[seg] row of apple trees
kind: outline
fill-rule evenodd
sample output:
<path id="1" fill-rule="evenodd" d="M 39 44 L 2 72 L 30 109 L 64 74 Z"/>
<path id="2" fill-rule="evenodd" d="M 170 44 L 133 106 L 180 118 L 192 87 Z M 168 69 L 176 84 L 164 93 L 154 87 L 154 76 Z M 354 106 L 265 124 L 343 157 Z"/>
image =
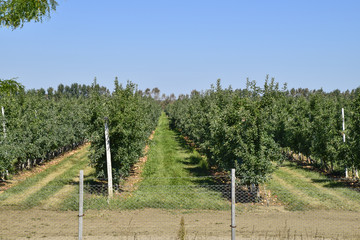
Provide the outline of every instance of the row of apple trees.
<path id="1" fill-rule="evenodd" d="M 182 96 L 172 104 L 168 105 L 166 110 L 174 127 L 193 141 L 206 156 L 210 165 L 221 170 L 229 170 L 235 167 L 237 176 L 245 183 L 259 184 L 267 180 L 274 169 L 274 162 L 283 161 L 289 152 L 295 152 L 308 157 L 317 165 L 327 171 L 342 170 L 346 167 L 359 167 L 360 161 L 360 128 L 360 102 L 359 89 L 342 93 L 338 90 L 327 94 L 321 90 L 311 91 L 307 89 L 287 90 L 285 85 L 280 89 L 278 83 L 267 77 L 263 87 L 258 87 L 254 81 L 247 81 L 247 89 L 223 89 L 220 84 L 220 80 L 209 90 L 202 92 L 193 91 L 190 95 Z M 342 119 L 341 108 L 345 108 L 346 132 L 345 130 L 346 142 L 343 142 Z"/>
<path id="2" fill-rule="evenodd" d="M 83 143 L 86 139 L 87 123 L 87 100 L 85 96 L 74 96 L 68 91 L 61 92 L 57 91 L 55 96 L 50 88 L 47 94 L 44 89 L 24 91 L 23 87 L 14 92 L 8 91 L 1 91 L 0 98 L 0 107 L 4 108 L 0 116 L 1 127 L 0 136 L 0 173 L 3 178 L 5 173 L 12 172 L 26 168 L 30 168 L 35 165 L 52 158 L 64 152 L 72 149 Z"/>
<path id="3" fill-rule="evenodd" d="M 130 170 L 133 165 L 143 154 L 144 147 L 148 141 L 150 134 L 154 131 L 161 113 L 161 108 L 159 103 L 149 96 L 144 95 L 137 89 L 135 84 L 128 82 L 125 87 L 119 84 L 115 79 L 115 91 L 110 95 L 102 95 L 96 90 L 90 97 L 90 112 L 89 116 L 90 120 L 89 130 L 91 142 L 91 164 L 95 167 L 98 179 L 107 179 L 104 125 L 104 121 L 108 121 L 111 149 L 112 171 L 115 182 L 121 178 L 128 175 Z"/>
<path id="4" fill-rule="evenodd" d="M 115 81 L 115 91 L 111 94 L 105 87 L 101 87 L 95 82 L 90 86 L 74 84 L 67 86 L 60 84 L 56 90 L 51 88 L 25 91 L 22 87 L 15 92 L 2 91 L 0 98 L 0 105 L 4 110 L 4 115 L 0 114 L 0 177 L 4 178 L 7 172 L 12 172 L 31 167 L 72 149 L 87 141 L 91 141 L 91 163 L 96 169 L 99 178 L 104 178 L 106 170 L 105 157 L 104 122 L 104 116 L 109 117 L 111 150 L 113 163 L 114 176 L 126 175 L 134 162 L 141 156 L 142 151 L 151 132 L 155 127 L 161 110 L 159 104 L 151 98 L 139 94 L 134 84 L 128 83 L 124 88 Z"/>
<path id="5" fill-rule="evenodd" d="M 220 170 L 229 170 L 235 167 L 237 176 L 246 184 L 258 184 L 267 180 L 274 168 L 272 161 L 280 160 L 282 157 L 279 144 L 275 142 L 271 135 L 267 130 L 267 122 L 272 108 L 271 103 L 267 98 L 261 97 L 261 90 L 255 86 L 251 89 L 243 91 L 222 88 L 218 79 L 217 85 L 206 91 L 201 93 L 193 91 L 191 95 L 183 97 L 168 106 L 166 110 L 174 127 L 190 138 L 200 149 L 200 151 L 206 155 L 211 167 L 215 167 Z"/>
<path id="6" fill-rule="evenodd" d="M 344 169 L 352 170 L 353 178 L 357 175 L 357 170 L 360 166 L 360 87 L 351 91 L 341 92 L 337 90 L 327 93 L 322 90 L 294 89 L 290 91 L 283 91 L 274 101 L 273 110 L 274 112 L 269 119 L 269 130 L 272 134 L 275 140 L 284 148 L 288 149 L 288 152 L 294 152 L 298 153 L 300 158 L 304 158 L 313 163 L 323 170 L 332 174 L 336 174 L 340 177 L 350 176 L 351 174 Z M 342 115 L 342 109 L 344 109 L 344 118 Z M 345 131 L 342 128 L 344 123 Z"/>

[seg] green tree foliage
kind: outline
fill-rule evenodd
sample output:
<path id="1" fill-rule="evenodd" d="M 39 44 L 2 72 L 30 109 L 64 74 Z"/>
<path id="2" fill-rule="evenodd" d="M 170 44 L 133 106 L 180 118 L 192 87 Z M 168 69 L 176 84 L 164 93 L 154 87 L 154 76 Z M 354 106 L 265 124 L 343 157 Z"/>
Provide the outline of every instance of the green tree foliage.
<path id="1" fill-rule="evenodd" d="M 360 89 L 356 89 L 358 90 L 354 93 L 354 98 L 350 106 L 351 108 L 351 121 L 349 125 L 349 131 L 347 131 L 348 141 L 348 146 L 349 150 L 347 155 L 349 155 L 348 162 L 348 166 L 353 166 L 357 168 L 358 169 L 360 169 Z"/>
<path id="2" fill-rule="evenodd" d="M 91 135 L 91 163 L 96 169 L 97 177 L 103 179 L 107 178 L 104 128 L 104 119 L 106 116 L 109 120 L 110 142 L 111 148 L 112 166 L 113 176 L 116 182 L 120 178 L 128 175 L 130 170 L 133 165 L 143 154 L 143 150 L 151 133 L 155 128 L 161 112 L 161 108 L 157 101 L 147 96 L 140 95 L 134 84 L 130 82 L 124 87 L 115 80 L 115 91 L 111 94 L 101 94 L 95 82 L 90 95 L 89 128 Z"/>
<path id="3" fill-rule="evenodd" d="M 342 93 L 338 90 L 328 93 L 321 90 L 296 89 L 286 90 L 286 84 L 282 90 L 274 80 L 267 77 L 263 89 L 257 86 L 255 81 L 248 81 L 246 89 L 222 89 L 219 82 L 209 90 L 201 93 L 193 91 L 191 95 L 180 96 L 178 100 L 168 105 L 167 112 L 171 119 L 172 126 L 176 128 L 195 142 L 200 149 L 207 157 L 210 165 L 225 170 L 236 167 L 236 173 L 244 182 L 257 184 L 266 181 L 274 168 L 271 162 L 283 160 L 283 153 L 297 153 L 301 156 L 305 156 L 319 167 L 329 172 L 336 170 L 342 172 L 346 166 L 360 168 L 360 127 L 360 104 L 359 89 Z M 347 130 L 346 131 L 347 141 L 343 144 L 342 135 L 342 125 L 341 108 L 345 108 Z"/>
<path id="4" fill-rule="evenodd" d="M 312 142 L 310 150 L 311 154 L 321 160 L 321 164 L 323 169 L 333 171 L 335 162 L 337 158 L 337 152 L 339 151 L 339 147 L 342 142 L 341 133 L 340 135 L 341 128 L 340 121 L 336 121 L 341 118 L 341 107 L 335 102 L 334 104 L 334 99 L 324 96 L 322 92 L 313 94 L 310 98 L 310 116 L 309 121 L 311 121 L 311 130 Z"/>
<path id="5" fill-rule="evenodd" d="M 280 107 L 275 114 L 279 120 L 274 123 L 275 128 L 274 138 L 281 146 L 312 159 L 312 161 L 325 171 L 333 172 L 335 170 L 341 170 L 348 166 L 352 166 L 354 158 L 350 156 L 351 148 L 349 142 L 343 143 L 342 138 L 342 125 L 341 108 L 345 108 L 346 117 L 346 121 L 350 128 L 354 120 L 351 103 L 354 93 L 341 93 L 337 90 L 330 93 L 326 93 L 321 90 L 308 91 L 307 89 L 292 89 L 283 100 L 278 101 Z M 350 138 L 354 137 L 355 131 L 348 129 L 346 135 Z"/>
<path id="6" fill-rule="evenodd" d="M 5 111 L 5 117 L 1 117 L 2 123 L 5 123 L 6 135 L 2 130 L 0 133 L 0 174 L 7 170 L 14 171 L 17 169 L 25 168 L 54 157 L 77 146 L 85 141 L 87 134 L 87 118 L 88 100 L 83 96 L 68 95 L 62 94 L 55 98 L 45 94 L 44 89 L 15 92 L 17 94 L 9 94 L 3 95 L 0 99 L 0 106 L 4 107 Z M 17 87 L 22 85 L 13 82 L 9 82 Z"/>
<path id="7" fill-rule="evenodd" d="M 32 21 L 39 22 L 43 21 L 44 17 L 49 18 L 51 11 L 55 11 L 58 4 L 56 0 L 0 0 L 0 25 L 3 26 L 10 27 L 14 29 L 23 27 L 24 23 Z"/>
<path id="8" fill-rule="evenodd" d="M 0 79 L 0 97 L 2 97 L 9 96 L 9 95 L 18 93 L 24 90 L 24 88 L 21 84 L 16 81 L 14 80 L 16 79 L 4 80 Z"/>
<path id="9" fill-rule="evenodd" d="M 132 166 L 143 153 L 144 148 L 151 132 L 155 129 L 161 110 L 160 104 L 151 97 L 140 95 L 134 84 L 130 82 L 124 88 L 115 81 L 115 90 L 112 94 L 104 87 L 99 86 L 95 80 L 92 86 L 73 84 L 69 86 L 59 85 L 56 92 L 50 87 L 46 93 L 44 89 L 15 92 L 16 88 L 8 88 L 8 86 L 22 86 L 10 81 L 2 81 L 2 86 L 6 86 L 2 92 L 7 94 L 0 98 L 0 106 L 5 107 L 5 116 L 0 118 L 6 127 L 6 138 L 4 132 L 0 130 L 0 174 L 4 175 L 5 170 L 13 171 L 20 169 L 27 168 L 72 149 L 87 140 L 91 140 L 91 163 L 96 169 L 99 178 L 106 178 L 106 161 L 105 154 L 104 121 L 105 116 L 109 118 L 110 136 L 113 172 L 116 179 L 129 173 Z"/>
<path id="10" fill-rule="evenodd" d="M 277 109 L 273 115 L 277 120 L 273 122 L 274 129 L 274 138 L 282 147 L 305 156 L 324 170 L 329 172 L 338 171 L 343 172 L 345 167 L 359 167 L 356 163 L 357 158 L 352 154 L 357 151 L 354 143 L 357 139 L 356 120 L 356 101 L 354 101 L 357 91 L 355 90 L 342 93 L 338 90 L 328 93 L 321 90 L 316 90 L 310 91 L 306 89 L 292 89 L 276 101 Z M 347 141 L 343 144 L 342 135 L 342 123 L 341 108 L 345 108 L 345 116 L 347 128 L 346 132 Z"/>
<path id="11" fill-rule="evenodd" d="M 254 82 L 248 84 L 249 89 L 245 91 L 234 91 L 230 88 L 226 89 L 221 89 L 220 80 L 218 80 L 217 84 L 207 91 L 203 93 L 194 92 L 190 96 L 186 96 L 169 105 L 167 111 L 172 121 L 172 125 L 178 129 L 185 135 L 189 137 L 199 146 L 201 151 L 206 154 L 210 165 L 222 170 L 229 170 L 235 167 L 237 176 L 241 178 L 244 183 L 251 184 L 258 184 L 267 180 L 273 170 L 272 160 L 276 161 L 281 159 L 280 148 L 266 129 L 267 125 L 266 121 L 270 111 L 271 104 L 265 101 L 271 101 L 271 96 L 264 98 L 260 97 L 264 94 L 266 90 L 258 88 Z"/>

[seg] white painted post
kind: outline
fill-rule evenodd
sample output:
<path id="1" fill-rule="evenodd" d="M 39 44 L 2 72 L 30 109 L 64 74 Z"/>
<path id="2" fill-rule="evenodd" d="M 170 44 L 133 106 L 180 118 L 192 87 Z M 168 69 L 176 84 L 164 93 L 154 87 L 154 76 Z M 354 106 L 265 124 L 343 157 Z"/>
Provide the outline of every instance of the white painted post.
<path id="1" fill-rule="evenodd" d="M 5 117 L 5 113 L 3 105 L 1 108 L 3 119 L 4 117 L 3 124 L 3 128 L 4 138 L 6 138 L 6 128 Z"/>
<path id="2" fill-rule="evenodd" d="M 105 135 L 106 151 L 107 165 L 108 183 L 108 193 L 109 199 L 113 197 L 113 190 L 112 175 L 111 156 L 110 147 L 109 132 L 108 123 L 108 119 L 109 118 L 105 117 Z"/>
<path id="3" fill-rule="evenodd" d="M 343 124 L 342 122 L 343 134 L 343 141 L 345 144 L 346 139 L 345 132 L 345 119 L 344 112 L 344 108 L 342 108 L 342 116 Z M 345 178 L 348 178 L 349 177 L 348 172 L 348 168 L 346 165 L 345 170 Z"/>
<path id="4" fill-rule="evenodd" d="M 5 117 L 5 113 L 3 105 L 1 108 L 2 114 L 3 119 L 4 119 L 2 124 L 3 126 L 4 140 L 6 137 L 6 128 Z M 5 170 L 5 176 L 8 177 L 9 175 L 8 170 Z M 7 153 L 8 152 L 4 153 L 7 154 Z"/>
<path id="5" fill-rule="evenodd" d="M 84 174 L 83 170 L 80 170 L 79 188 L 79 222 L 78 239 L 81 240 L 82 240 L 83 230 L 83 215 L 84 217 L 83 210 L 83 186 Z"/>
<path id="6" fill-rule="evenodd" d="M 344 108 L 342 108 L 342 117 L 343 121 L 342 125 L 343 131 L 343 142 L 347 141 L 346 140 L 345 135 L 345 119 L 344 112 Z"/>
<path id="7" fill-rule="evenodd" d="M 231 239 L 234 240 L 235 240 L 235 230 L 236 226 L 235 219 L 235 169 L 231 169 Z"/>

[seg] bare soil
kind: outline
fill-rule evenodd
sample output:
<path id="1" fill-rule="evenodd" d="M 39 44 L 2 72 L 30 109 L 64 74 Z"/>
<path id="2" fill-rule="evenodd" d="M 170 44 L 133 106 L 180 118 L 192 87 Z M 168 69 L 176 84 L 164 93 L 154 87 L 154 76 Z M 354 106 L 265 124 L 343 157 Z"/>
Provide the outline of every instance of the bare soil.
<path id="1" fill-rule="evenodd" d="M 176 239 L 180 226 L 180 219 L 184 216 L 187 239 L 230 239 L 230 211 L 170 211 L 154 209 L 146 209 L 144 210 L 118 211 L 86 211 L 84 218 L 84 239 Z M 263 207 L 247 212 L 238 212 L 236 219 L 236 229 L 237 239 L 360 239 L 359 213 L 346 211 L 316 211 L 294 212 L 285 211 L 281 207 L 275 208 L 269 208 Z M 0 219 L 2 219 L 0 227 L 0 239 L 77 239 L 78 233 L 78 213 L 71 211 L 50 211 L 33 209 L 24 211 L 0 209 Z"/>

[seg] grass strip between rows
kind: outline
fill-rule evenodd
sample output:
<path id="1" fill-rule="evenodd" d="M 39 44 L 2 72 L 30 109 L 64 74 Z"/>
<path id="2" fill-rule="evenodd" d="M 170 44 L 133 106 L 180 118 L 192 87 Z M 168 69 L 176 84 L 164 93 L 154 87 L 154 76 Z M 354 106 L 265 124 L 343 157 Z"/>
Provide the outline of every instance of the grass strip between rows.
<path id="1" fill-rule="evenodd" d="M 286 209 L 290 210 L 295 211 L 305 210 L 308 209 L 308 203 L 305 201 L 298 195 L 290 191 L 288 188 L 284 187 L 284 184 L 281 184 L 281 182 L 276 180 L 277 179 L 272 179 L 266 184 L 268 189 L 272 192 L 272 196 L 274 196 L 280 201 L 285 204 L 286 204 Z"/>
<path id="2" fill-rule="evenodd" d="M 296 165 L 292 163 L 288 163 L 288 168 L 297 173 L 312 181 L 312 184 L 320 186 L 326 189 L 327 189 L 331 190 L 348 198 L 352 201 L 354 201 L 358 203 L 360 203 L 360 193 L 349 188 L 345 187 L 343 183 L 329 178 L 317 172 L 300 168 Z"/>
<path id="3" fill-rule="evenodd" d="M 207 171 L 203 159 L 199 153 L 192 149 L 188 149 L 181 141 L 181 137 L 173 131 L 169 129 L 169 122 L 164 112 L 159 120 L 158 126 L 155 132 L 153 140 L 150 143 L 150 149 L 148 153 L 148 159 L 144 167 L 141 178 L 141 182 L 137 185 L 136 190 L 127 195 L 126 199 L 120 192 L 120 195 L 115 194 L 114 198 L 108 202 L 107 196 L 99 194 L 88 194 L 85 196 L 84 209 L 134 209 L 151 208 L 174 209 L 193 209 L 228 210 L 230 207 L 229 202 L 224 198 L 223 193 L 224 185 L 215 185 L 213 179 L 204 177 L 200 177 Z M 73 202 L 77 200 L 74 191 L 74 196 L 64 201 L 61 209 L 75 210 Z"/>
<path id="4" fill-rule="evenodd" d="M 18 184 L 10 188 L 1 194 L 0 195 L 0 201 L 2 201 L 9 198 L 10 197 L 16 197 L 17 194 L 20 194 L 26 190 L 26 189 L 30 188 L 35 185 L 43 179 L 49 175 L 55 172 L 60 168 L 70 162 L 76 162 L 80 154 L 83 155 L 87 153 L 89 146 L 82 148 L 79 151 L 72 155 L 67 157 L 59 163 L 50 167 L 39 173 L 30 177 L 26 178 L 25 180 Z M 60 179 L 64 174 L 67 175 L 67 171 L 65 173 L 57 177 L 56 179 Z"/>
<path id="5" fill-rule="evenodd" d="M 343 186 L 339 186 L 338 182 L 336 182 L 316 172 L 312 172 L 298 167 L 291 163 L 287 163 L 282 167 L 281 167 L 274 172 L 274 178 L 267 183 L 268 188 L 272 191 L 272 195 L 277 195 L 278 199 L 287 205 L 287 209 L 292 210 L 329 209 L 339 209 L 355 211 L 359 211 L 359 202 L 360 196 L 358 192 L 348 189 Z"/>
<path id="6" fill-rule="evenodd" d="M 61 175 L 57 177 L 51 181 L 44 187 L 35 193 L 31 195 L 24 201 L 20 204 L 25 208 L 30 208 L 36 206 L 41 202 L 47 199 L 64 187 L 64 186 L 72 183 L 74 177 L 78 175 L 80 170 L 85 168 L 88 163 L 89 163 L 88 158 L 88 152 L 82 152 L 78 158 L 72 160 L 74 163 L 74 165 Z"/>
<path id="7" fill-rule="evenodd" d="M 145 165 L 143 173 L 143 179 L 138 189 L 134 194 L 132 198 L 127 199 L 127 204 L 136 207 L 195 209 L 226 209 L 230 206 L 222 196 L 223 185 L 215 185 L 211 178 L 198 178 L 206 171 L 201 155 L 193 149 L 186 149 L 186 146 L 181 144 L 181 136 L 179 136 L 173 131 L 169 129 L 169 121 L 164 113 L 160 119 L 154 138 L 150 148 L 148 160 Z"/>

